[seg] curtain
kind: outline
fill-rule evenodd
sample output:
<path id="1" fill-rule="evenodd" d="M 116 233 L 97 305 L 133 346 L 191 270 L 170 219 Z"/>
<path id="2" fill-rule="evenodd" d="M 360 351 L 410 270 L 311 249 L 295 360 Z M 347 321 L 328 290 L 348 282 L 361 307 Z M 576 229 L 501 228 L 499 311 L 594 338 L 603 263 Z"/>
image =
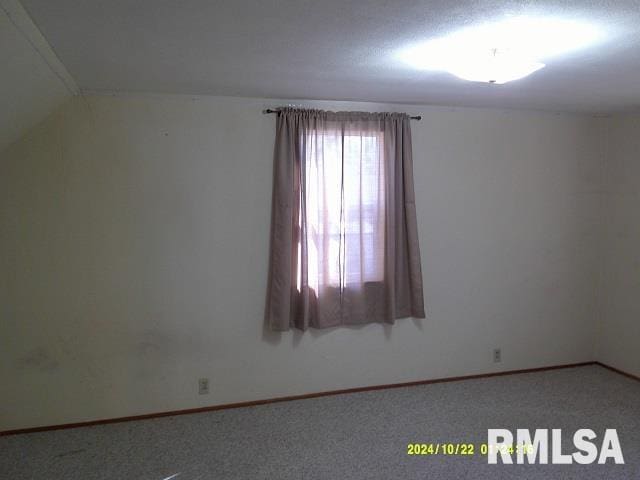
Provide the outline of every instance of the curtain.
<path id="1" fill-rule="evenodd" d="M 275 140 L 270 259 L 266 309 L 266 321 L 272 330 L 320 328 L 376 322 L 393 323 L 396 318 L 424 318 L 422 279 L 414 197 L 410 119 L 406 114 L 391 113 L 339 112 L 292 109 L 278 110 Z"/>

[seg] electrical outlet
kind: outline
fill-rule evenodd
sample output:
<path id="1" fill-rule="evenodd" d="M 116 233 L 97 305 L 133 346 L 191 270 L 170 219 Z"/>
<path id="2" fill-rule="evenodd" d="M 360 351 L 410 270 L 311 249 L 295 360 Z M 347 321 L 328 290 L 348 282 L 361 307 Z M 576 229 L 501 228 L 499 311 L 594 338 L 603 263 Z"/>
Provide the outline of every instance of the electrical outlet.
<path id="1" fill-rule="evenodd" d="M 501 361 L 501 350 L 500 348 L 496 348 L 493 352 L 493 359 L 494 363 L 500 363 Z"/>
<path id="2" fill-rule="evenodd" d="M 209 379 L 207 378 L 200 378 L 198 381 L 198 393 L 201 395 L 205 394 L 209 394 Z"/>

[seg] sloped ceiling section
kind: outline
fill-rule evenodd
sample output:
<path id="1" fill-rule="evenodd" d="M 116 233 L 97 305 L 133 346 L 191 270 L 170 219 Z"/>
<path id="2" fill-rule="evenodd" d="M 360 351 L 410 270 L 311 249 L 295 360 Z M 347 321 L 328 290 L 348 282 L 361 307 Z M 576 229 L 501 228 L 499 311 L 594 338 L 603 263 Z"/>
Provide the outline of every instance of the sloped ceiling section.
<path id="1" fill-rule="evenodd" d="M 78 93 L 78 87 L 47 42 L 17 0 L 0 0 L 0 63 L 2 71 L 0 78 L 0 152 L 40 121 L 69 97 Z"/>

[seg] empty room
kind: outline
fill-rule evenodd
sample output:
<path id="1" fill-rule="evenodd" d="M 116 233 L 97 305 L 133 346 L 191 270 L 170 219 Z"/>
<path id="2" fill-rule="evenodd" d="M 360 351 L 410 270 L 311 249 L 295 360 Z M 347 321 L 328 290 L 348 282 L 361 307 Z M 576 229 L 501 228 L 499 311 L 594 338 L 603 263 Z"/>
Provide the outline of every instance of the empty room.
<path id="1" fill-rule="evenodd" d="M 639 1 L 339 0 L 0 0 L 0 478 L 10 480 L 135 480 L 640 479 L 640 5 Z"/>

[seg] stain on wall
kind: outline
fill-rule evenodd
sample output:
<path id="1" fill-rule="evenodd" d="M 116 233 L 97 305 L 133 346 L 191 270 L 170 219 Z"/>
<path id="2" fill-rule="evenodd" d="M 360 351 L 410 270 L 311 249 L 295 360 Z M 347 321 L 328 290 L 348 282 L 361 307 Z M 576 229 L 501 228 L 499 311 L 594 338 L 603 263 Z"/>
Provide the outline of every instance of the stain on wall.
<path id="1" fill-rule="evenodd" d="M 18 367 L 27 370 L 33 370 L 45 373 L 51 373 L 59 369 L 60 365 L 58 361 L 43 347 L 37 347 L 36 349 L 32 350 L 24 356 L 19 358 L 16 363 Z"/>

